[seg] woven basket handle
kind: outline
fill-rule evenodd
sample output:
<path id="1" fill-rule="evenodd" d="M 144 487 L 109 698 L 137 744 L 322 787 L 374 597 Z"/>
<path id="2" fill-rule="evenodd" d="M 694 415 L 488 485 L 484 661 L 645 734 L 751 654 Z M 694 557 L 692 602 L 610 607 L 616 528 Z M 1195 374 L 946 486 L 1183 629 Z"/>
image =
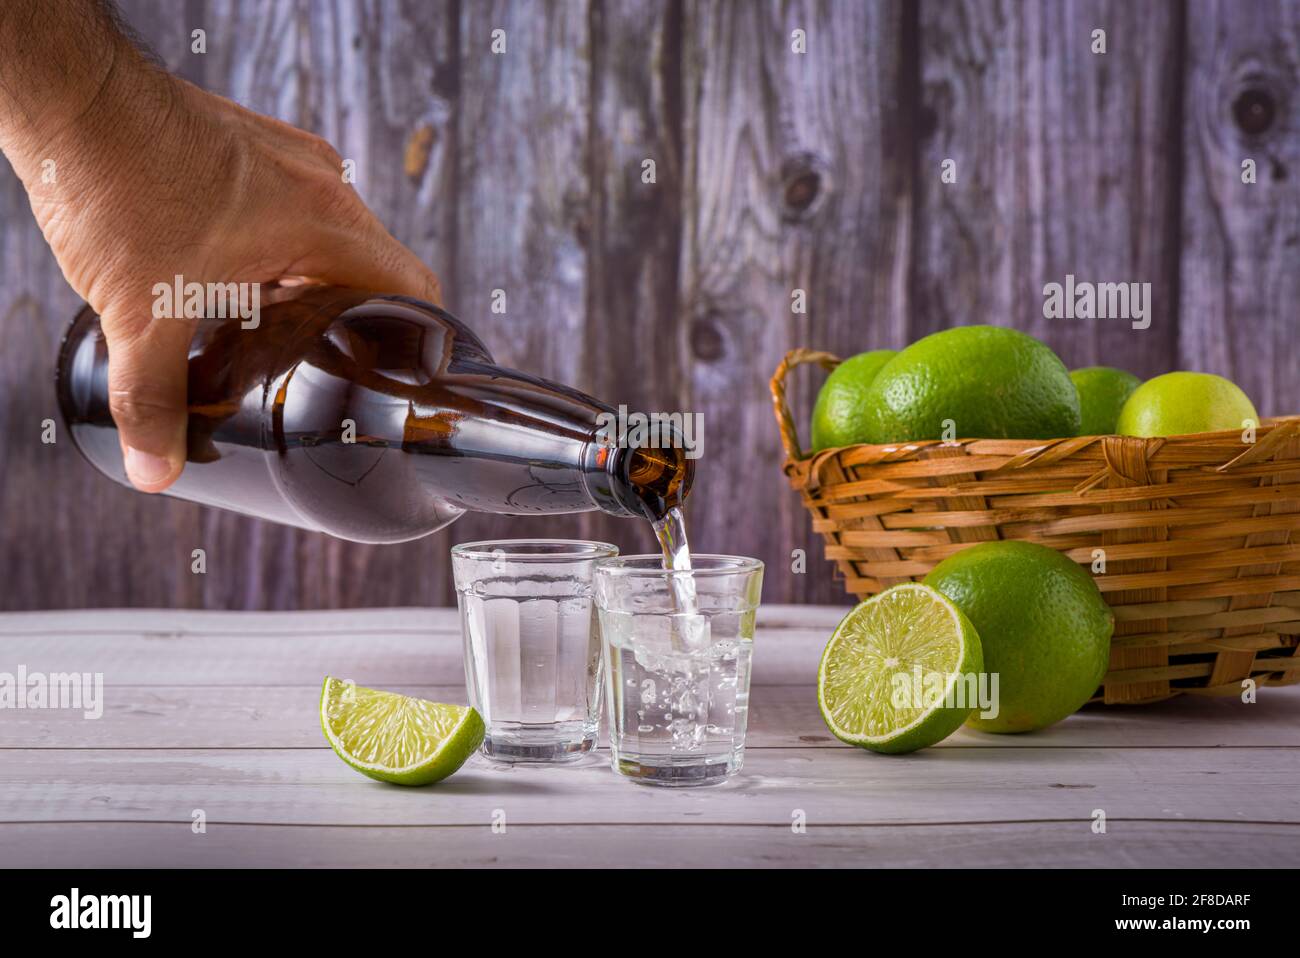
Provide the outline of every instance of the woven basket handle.
<path id="1" fill-rule="evenodd" d="M 794 367 L 815 362 L 828 371 L 840 364 L 841 360 L 831 353 L 803 348 L 788 351 L 777 367 L 770 381 L 770 388 L 776 420 L 787 460 L 796 461 L 803 458 L 793 417 L 786 398 L 786 376 Z"/>

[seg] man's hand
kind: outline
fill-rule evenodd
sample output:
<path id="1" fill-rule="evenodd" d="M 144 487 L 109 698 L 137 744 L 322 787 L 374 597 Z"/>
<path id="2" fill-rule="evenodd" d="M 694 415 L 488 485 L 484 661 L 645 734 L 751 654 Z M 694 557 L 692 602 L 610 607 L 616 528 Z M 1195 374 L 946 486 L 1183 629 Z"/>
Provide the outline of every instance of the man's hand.
<path id="1" fill-rule="evenodd" d="M 256 114 L 153 68 L 119 37 L 107 37 L 109 67 L 97 81 L 83 84 L 85 95 L 49 98 L 60 106 L 50 117 L 22 102 L 0 103 L 0 144 L 26 186 L 35 216 L 68 282 L 100 314 L 110 352 L 110 407 L 122 438 L 128 475 L 137 489 L 161 492 L 179 476 L 185 461 L 187 353 L 193 326 L 182 319 L 153 319 L 153 285 L 181 275 L 186 283 L 270 282 L 293 276 L 441 301 L 437 278 L 387 232 L 343 178 L 343 161 L 325 141 L 279 121 Z M 16 81 L 0 66 L 0 102 Z M 4 23 L 0 21 L 0 59 L 5 56 Z"/>

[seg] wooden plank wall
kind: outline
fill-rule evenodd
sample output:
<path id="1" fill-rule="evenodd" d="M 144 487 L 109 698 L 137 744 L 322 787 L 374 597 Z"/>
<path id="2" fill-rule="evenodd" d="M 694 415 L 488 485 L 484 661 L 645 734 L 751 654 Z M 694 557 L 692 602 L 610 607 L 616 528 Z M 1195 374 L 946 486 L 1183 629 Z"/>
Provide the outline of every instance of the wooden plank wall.
<path id="1" fill-rule="evenodd" d="M 805 344 L 844 353 L 904 343 L 959 322 L 1009 323 L 1045 338 L 1069 364 L 1116 363 L 1144 376 L 1179 367 L 1231 375 L 1268 415 L 1300 411 L 1300 4 L 1292 0 L 1064 0 L 1027 4 L 994 0 L 315 0 L 124 0 L 124 14 L 171 68 L 194 82 L 324 135 L 358 165 L 359 190 L 393 232 L 442 275 L 449 307 L 478 329 L 500 360 L 642 409 L 703 412 L 706 445 L 688 515 L 695 548 L 756 555 L 768 562 L 765 602 L 844 602 L 800 505 L 781 475 L 765 380 L 786 348 Z M 608 539 L 637 552 L 653 546 L 648 529 L 600 516 L 521 520 L 468 516 L 438 535 L 405 546 L 365 547 L 130 492 L 93 475 L 67 443 L 41 444 L 40 421 L 56 415 L 51 374 L 60 334 L 76 303 L 43 243 L 15 178 L 0 165 L 0 609 L 142 606 L 281 609 L 450 603 L 448 545 L 486 536 L 578 536 Z M 1071 273 L 1086 280 L 1151 282 L 1155 307 L 1151 328 L 1137 332 L 1121 321 L 1043 321 L 1041 286 Z M 805 414 L 820 382 L 801 372 L 792 394 Z M 194 27 L 208 31 L 207 55 L 188 52 Z M 189 554 L 206 548 L 208 574 L 191 575 Z M 791 550 L 808 550 L 808 574 L 791 573 Z M 488 52 L 494 28 L 506 30 L 507 54 Z M 489 297 L 506 289 L 507 314 L 491 314 Z M 1256 161 L 1258 183 L 1241 183 L 1242 160 Z M 1090 51 L 1096 28 L 1106 30 L 1107 53 Z M 806 31 L 807 53 L 792 52 L 793 30 Z M 792 291 L 806 291 L 807 312 L 792 312 Z M 656 183 L 641 182 L 643 160 L 655 160 Z M 944 161 L 955 161 L 956 183 L 940 181 Z"/>

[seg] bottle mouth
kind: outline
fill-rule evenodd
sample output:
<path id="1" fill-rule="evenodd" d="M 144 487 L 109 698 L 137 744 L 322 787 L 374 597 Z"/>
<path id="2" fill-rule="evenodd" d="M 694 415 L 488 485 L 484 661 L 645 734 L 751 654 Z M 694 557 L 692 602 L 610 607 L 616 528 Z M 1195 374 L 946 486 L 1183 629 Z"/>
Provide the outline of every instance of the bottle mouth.
<path id="1" fill-rule="evenodd" d="M 596 454 L 603 457 L 603 473 L 608 481 L 609 500 L 595 497 L 604 510 L 616 515 L 643 518 L 653 522 L 661 519 L 672 509 L 682 505 L 693 483 L 695 463 L 687 454 L 679 436 L 672 436 L 673 445 L 641 446 L 601 444 Z"/>
<path id="2" fill-rule="evenodd" d="M 627 465 L 627 478 L 634 488 L 665 503 L 665 510 L 681 504 L 689 492 L 694 476 L 694 460 L 688 458 L 681 447 L 676 446 L 668 448 L 635 448 L 631 450 Z"/>

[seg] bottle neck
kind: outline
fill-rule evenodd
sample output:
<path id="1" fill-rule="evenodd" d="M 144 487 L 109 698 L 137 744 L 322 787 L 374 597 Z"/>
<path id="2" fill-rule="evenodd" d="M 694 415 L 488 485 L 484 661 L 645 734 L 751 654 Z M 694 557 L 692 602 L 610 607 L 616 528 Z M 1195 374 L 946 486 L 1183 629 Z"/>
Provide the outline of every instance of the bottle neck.
<path id="1" fill-rule="evenodd" d="M 693 464 L 675 432 L 657 437 L 667 448 L 636 446 L 608 425 L 617 417 L 613 408 L 577 390 L 478 360 L 463 360 L 454 364 L 412 405 L 403 434 L 402 449 L 415 455 L 422 481 L 468 509 L 511 514 L 560 513 L 599 510 L 614 516 L 656 520 L 684 498 L 693 476 Z M 475 461 L 473 472 L 463 468 L 466 457 Z"/>
<path id="2" fill-rule="evenodd" d="M 591 467 L 584 470 L 584 474 L 592 477 L 589 487 L 593 501 L 601 510 L 614 515 L 647 519 L 653 522 L 660 519 L 671 509 L 681 504 L 689 491 L 694 475 L 694 461 L 686 457 L 679 435 L 671 437 L 676 445 L 664 447 L 617 445 L 598 432 L 588 454 Z"/>

